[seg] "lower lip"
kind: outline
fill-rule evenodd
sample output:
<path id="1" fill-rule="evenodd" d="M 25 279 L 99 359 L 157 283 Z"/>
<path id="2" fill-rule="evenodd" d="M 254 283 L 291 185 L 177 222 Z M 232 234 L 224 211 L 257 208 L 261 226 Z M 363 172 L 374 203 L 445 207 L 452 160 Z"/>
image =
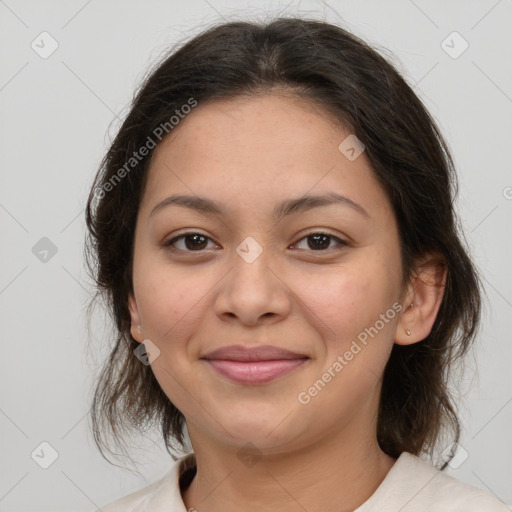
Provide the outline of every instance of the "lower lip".
<path id="1" fill-rule="evenodd" d="M 254 384 L 267 382 L 284 375 L 303 364 L 308 359 L 287 359 L 283 360 L 251 361 L 215 360 L 206 360 L 218 372 L 232 380 L 242 383 Z"/>

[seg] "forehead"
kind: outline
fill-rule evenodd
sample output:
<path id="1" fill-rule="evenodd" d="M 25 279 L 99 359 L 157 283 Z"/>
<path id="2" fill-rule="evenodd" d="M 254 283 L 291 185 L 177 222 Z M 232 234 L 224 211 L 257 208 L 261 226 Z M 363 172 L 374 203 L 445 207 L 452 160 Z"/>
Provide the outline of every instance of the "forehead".
<path id="1" fill-rule="evenodd" d="M 174 150 L 178 142 L 183 149 L 195 151 L 190 156 L 209 154 L 218 157 L 257 157 L 264 158 L 267 153 L 261 153 L 261 148 L 271 153 L 272 158 L 288 152 L 287 159 L 298 159 L 287 151 L 292 148 L 295 155 L 304 154 L 313 146 L 321 142 L 328 144 L 330 139 L 337 140 L 342 133 L 349 132 L 326 111 L 313 103 L 292 95 L 261 94 L 256 96 L 241 97 L 225 100 L 209 101 L 198 105 L 164 140 L 155 150 L 155 155 L 165 152 L 171 146 Z"/>
<path id="2" fill-rule="evenodd" d="M 350 130 L 316 104 L 293 96 L 271 95 L 256 96 L 201 103 L 188 114 L 156 148 L 151 161 L 146 189 L 141 207 L 146 209 L 166 195 L 177 192 L 209 196 L 220 201 L 240 202 L 240 206 L 252 198 L 262 206 L 268 202 L 312 192 L 319 193 L 334 190 L 350 197 L 369 209 L 388 210 L 390 206 L 386 196 L 375 176 L 364 153 L 354 160 L 348 159 L 339 147 L 351 134 Z"/>

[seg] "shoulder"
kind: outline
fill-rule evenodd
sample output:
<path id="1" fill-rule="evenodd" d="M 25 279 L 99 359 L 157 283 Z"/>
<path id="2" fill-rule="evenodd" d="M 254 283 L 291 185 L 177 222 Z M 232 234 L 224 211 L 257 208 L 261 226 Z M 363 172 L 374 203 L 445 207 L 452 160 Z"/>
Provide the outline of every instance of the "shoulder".
<path id="1" fill-rule="evenodd" d="M 400 456 L 386 477 L 372 497 L 356 511 L 359 512 L 372 512 L 376 510 L 383 512 L 400 510 L 404 512 L 422 512 L 428 510 L 435 510 L 435 512 L 510 512 L 509 508 L 495 496 L 479 488 L 463 483 L 435 468 L 417 456 L 404 452 Z"/>
<path id="2" fill-rule="evenodd" d="M 113 502 L 109 503 L 95 512 L 137 512 L 145 510 L 147 503 L 155 494 L 161 486 L 166 477 L 164 477 L 158 481 L 138 491 L 129 494 Z"/>
<path id="3" fill-rule="evenodd" d="M 510 509 L 496 497 L 483 489 L 463 483 L 452 477 L 442 472 L 432 468 L 436 472 L 432 474 L 432 479 L 426 487 L 424 493 L 420 494 L 419 500 L 427 500 L 441 512 L 448 511 L 459 512 L 510 512 Z M 427 463 L 420 459 L 420 463 L 429 465 Z"/>
<path id="4" fill-rule="evenodd" d="M 181 512 L 185 510 L 181 495 L 179 484 L 180 477 L 186 469 L 195 463 L 195 459 L 193 454 L 188 454 L 173 462 L 171 469 L 161 479 L 139 490 L 129 494 L 115 501 L 109 503 L 94 512 Z"/>

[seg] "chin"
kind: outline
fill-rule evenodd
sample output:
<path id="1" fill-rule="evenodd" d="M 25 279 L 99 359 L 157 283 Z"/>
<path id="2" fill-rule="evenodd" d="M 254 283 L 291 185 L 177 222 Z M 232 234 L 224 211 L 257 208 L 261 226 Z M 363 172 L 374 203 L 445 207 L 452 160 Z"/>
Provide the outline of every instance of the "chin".
<path id="1" fill-rule="evenodd" d="M 225 429 L 218 430 L 218 424 L 212 427 L 216 428 L 218 435 L 222 437 L 222 441 L 227 444 L 241 448 L 250 443 L 259 449 L 267 453 L 280 452 L 282 448 L 293 443 L 301 434 L 300 422 L 294 421 L 290 421 L 292 414 L 282 412 L 286 409 L 281 409 L 273 414 L 266 414 L 262 411 L 259 412 L 251 411 L 238 417 L 230 416 L 228 421 L 221 422 Z"/>

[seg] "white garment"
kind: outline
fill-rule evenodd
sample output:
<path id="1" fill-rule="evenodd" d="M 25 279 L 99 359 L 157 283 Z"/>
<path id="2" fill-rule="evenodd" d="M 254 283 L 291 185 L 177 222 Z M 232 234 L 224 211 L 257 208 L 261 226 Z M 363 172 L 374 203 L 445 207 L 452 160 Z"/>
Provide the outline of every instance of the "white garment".
<path id="1" fill-rule="evenodd" d="M 380 485 L 368 500 L 367 500 L 353 512 L 510 512 L 509 508 L 492 495 L 476 487 L 462 483 L 438 470 L 418 457 L 403 451 Z M 151 485 L 111 503 L 102 508 L 102 512 L 187 512 L 181 496 L 179 479 L 185 470 L 195 466 L 195 457 L 192 452 L 174 462 L 169 472 L 161 479 Z"/>

